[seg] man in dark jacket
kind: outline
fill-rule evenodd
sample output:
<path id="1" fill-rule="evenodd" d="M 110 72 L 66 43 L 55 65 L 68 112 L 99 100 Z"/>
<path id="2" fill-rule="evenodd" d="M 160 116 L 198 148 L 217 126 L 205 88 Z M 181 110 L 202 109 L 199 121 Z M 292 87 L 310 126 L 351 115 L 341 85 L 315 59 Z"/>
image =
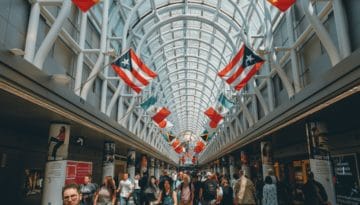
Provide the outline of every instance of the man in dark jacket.
<path id="1" fill-rule="evenodd" d="M 303 190 L 305 201 L 305 203 L 303 204 L 310 205 L 326 205 L 328 201 L 328 198 L 325 190 L 323 186 L 318 182 L 314 180 L 314 175 L 311 171 L 309 174 L 307 183 L 304 185 Z"/>

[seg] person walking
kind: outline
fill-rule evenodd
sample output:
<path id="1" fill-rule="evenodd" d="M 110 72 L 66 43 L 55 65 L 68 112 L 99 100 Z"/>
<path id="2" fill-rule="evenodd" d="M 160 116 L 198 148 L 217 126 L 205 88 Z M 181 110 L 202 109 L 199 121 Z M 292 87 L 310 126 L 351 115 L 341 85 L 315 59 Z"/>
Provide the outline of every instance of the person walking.
<path id="1" fill-rule="evenodd" d="M 253 182 L 245 176 L 245 174 L 243 170 L 240 170 L 239 173 L 239 179 L 235 185 L 234 192 L 235 190 L 235 196 L 234 203 L 237 204 L 241 205 L 245 204 L 254 205 L 256 204 L 255 199 L 255 188 Z"/>
<path id="2" fill-rule="evenodd" d="M 221 185 L 223 192 L 222 201 L 221 199 L 220 205 L 229 205 L 233 204 L 233 190 L 229 183 L 229 180 L 227 178 L 223 178 L 222 183 L 221 181 Z"/>
<path id="3" fill-rule="evenodd" d="M 120 180 L 118 187 L 117 192 L 120 193 L 120 205 L 129 205 L 129 200 L 133 191 L 133 185 L 129 178 L 128 172 L 123 174 L 123 178 L 124 179 Z"/>
<path id="4" fill-rule="evenodd" d="M 97 192 L 95 193 L 94 198 L 94 205 L 115 205 L 116 198 L 116 194 L 115 183 L 112 177 L 110 176 L 106 176 L 104 179 L 103 184 Z"/>
<path id="5" fill-rule="evenodd" d="M 171 184 L 171 180 L 167 178 L 165 180 L 164 178 L 163 188 L 161 192 L 157 202 L 158 204 L 167 205 L 177 205 L 177 195 L 176 193 L 172 188 Z"/>
<path id="6" fill-rule="evenodd" d="M 308 175 L 308 180 L 304 186 L 303 188 L 303 192 L 305 200 L 305 203 L 303 204 L 310 205 L 327 205 L 328 203 L 328 197 L 324 188 L 322 184 L 318 182 L 314 179 L 314 175 L 311 171 Z"/>
<path id="7" fill-rule="evenodd" d="M 194 191 L 194 187 L 192 183 L 191 184 L 189 175 L 185 174 L 183 174 L 183 181 L 180 185 L 179 189 L 178 189 L 180 201 L 179 205 L 193 205 Z"/>
<path id="8" fill-rule="evenodd" d="M 270 177 L 272 176 L 266 176 L 265 180 L 265 184 L 263 188 L 263 194 L 262 201 L 262 205 L 278 205 L 277 194 L 277 189 L 275 184 L 273 184 L 273 179 Z"/>
<path id="9" fill-rule="evenodd" d="M 94 195 L 98 188 L 98 185 L 94 183 L 92 183 L 92 176 L 89 174 L 84 177 L 84 185 L 83 183 L 80 187 L 80 189 L 82 196 L 82 204 L 85 205 L 93 205 L 93 203 Z"/>
<path id="10" fill-rule="evenodd" d="M 212 205 L 216 204 L 217 190 L 217 182 L 213 179 L 213 175 L 211 172 L 207 172 L 206 177 L 207 175 L 207 179 L 204 183 L 203 186 L 200 190 L 200 199 L 202 200 L 201 204 L 204 205 Z"/>

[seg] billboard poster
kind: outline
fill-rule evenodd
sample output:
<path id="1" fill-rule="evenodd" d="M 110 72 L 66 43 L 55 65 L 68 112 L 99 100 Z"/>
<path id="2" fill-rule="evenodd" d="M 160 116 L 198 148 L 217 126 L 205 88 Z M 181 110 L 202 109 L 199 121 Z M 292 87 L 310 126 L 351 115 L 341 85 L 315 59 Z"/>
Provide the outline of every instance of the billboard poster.
<path id="1" fill-rule="evenodd" d="M 103 176 L 114 176 L 115 166 L 114 167 L 115 151 L 115 143 L 111 141 L 105 141 L 104 144 L 103 165 Z"/>
<path id="2" fill-rule="evenodd" d="M 48 160 L 52 161 L 53 160 L 63 160 L 67 159 L 68 155 L 69 138 L 70 132 L 70 125 L 66 124 L 51 124 L 49 132 L 48 155 Z"/>
<path id="3" fill-rule="evenodd" d="M 274 172 L 273 161 L 273 152 L 271 142 L 266 141 L 262 141 L 264 142 L 261 142 L 261 156 L 262 162 L 263 178 L 265 179 L 269 172 L 270 171 Z"/>
<path id="4" fill-rule="evenodd" d="M 359 170 L 357 163 L 357 159 L 355 154 L 348 154 L 345 155 L 332 156 L 334 167 L 336 180 L 335 182 L 336 196 L 336 200 L 337 204 L 342 205 L 356 205 L 360 203 Z"/>
<path id="5" fill-rule="evenodd" d="M 75 183 L 78 184 L 83 184 L 84 182 L 84 177 L 92 173 L 92 162 L 71 161 L 70 161 L 67 161 L 66 172 L 65 184 Z"/>
<path id="6" fill-rule="evenodd" d="M 328 137 L 327 139 L 328 131 L 325 123 L 319 122 L 310 122 L 306 124 L 306 130 L 307 136 L 310 161 L 310 169 L 314 174 L 314 179 L 323 185 L 325 189 L 328 196 L 328 200 L 331 204 L 335 204 L 336 201 L 335 196 L 335 189 L 333 181 L 332 164 L 331 166 L 328 144 Z"/>

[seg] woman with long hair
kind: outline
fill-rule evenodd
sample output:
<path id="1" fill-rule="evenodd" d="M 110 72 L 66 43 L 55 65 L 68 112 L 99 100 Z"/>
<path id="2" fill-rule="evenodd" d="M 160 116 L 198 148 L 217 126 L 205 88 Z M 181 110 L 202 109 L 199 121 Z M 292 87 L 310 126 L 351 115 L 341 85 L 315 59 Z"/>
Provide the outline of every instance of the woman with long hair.
<path id="1" fill-rule="evenodd" d="M 164 178 L 164 183 L 163 188 L 158 199 L 157 203 L 161 203 L 163 205 L 177 205 L 177 196 L 176 192 L 172 190 L 171 185 L 170 179 L 166 178 L 165 180 Z"/>
<path id="2" fill-rule="evenodd" d="M 145 190 L 146 205 L 152 205 L 157 204 L 158 199 L 160 194 L 160 190 L 157 184 L 156 183 L 156 178 L 155 176 L 151 176 L 149 180 L 147 188 Z"/>
<path id="3" fill-rule="evenodd" d="M 94 205 L 115 205 L 116 198 L 116 194 L 115 183 L 112 177 L 110 176 L 106 176 L 104 179 L 103 183 L 99 190 L 95 193 L 94 200 Z"/>
<path id="4" fill-rule="evenodd" d="M 194 187 L 190 180 L 190 176 L 186 174 L 183 174 L 183 181 L 180 186 L 178 191 L 180 196 L 180 200 L 179 204 L 182 205 L 193 205 L 194 191 Z"/>

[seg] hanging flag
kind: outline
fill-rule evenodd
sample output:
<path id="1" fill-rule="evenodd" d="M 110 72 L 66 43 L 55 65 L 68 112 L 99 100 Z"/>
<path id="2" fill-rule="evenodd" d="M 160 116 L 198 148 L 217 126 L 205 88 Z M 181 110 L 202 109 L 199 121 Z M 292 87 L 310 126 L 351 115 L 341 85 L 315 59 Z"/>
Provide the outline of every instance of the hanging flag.
<path id="1" fill-rule="evenodd" d="M 168 132 L 167 134 L 168 136 L 169 142 L 171 142 L 176 138 L 175 134 L 174 136 L 172 132 Z"/>
<path id="2" fill-rule="evenodd" d="M 194 148 L 194 152 L 198 154 L 198 153 L 202 152 L 205 147 L 205 144 L 201 141 L 197 141 L 196 146 Z"/>
<path id="3" fill-rule="evenodd" d="M 203 138 L 203 141 L 207 142 L 209 139 L 210 141 L 209 136 L 209 132 L 206 130 L 205 129 L 201 135 L 200 136 L 202 140 Z"/>
<path id="4" fill-rule="evenodd" d="M 149 84 L 150 80 L 151 80 L 157 76 L 157 74 L 148 68 L 140 59 L 131 48 L 129 50 L 114 62 L 111 65 L 114 70 L 125 83 L 133 89 L 136 93 L 140 93 L 143 88 Z"/>
<path id="5" fill-rule="evenodd" d="M 175 152 L 179 154 L 183 152 L 184 152 L 184 147 L 183 146 L 179 146 L 175 148 Z"/>
<path id="6" fill-rule="evenodd" d="M 281 11 L 284 12 L 296 2 L 296 0 L 267 0 L 269 3 L 276 7 Z"/>
<path id="7" fill-rule="evenodd" d="M 243 45 L 241 49 L 239 51 L 227 66 L 217 74 L 224 80 L 231 86 L 235 88 L 234 89 L 239 91 L 242 87 L 243 88 L 250 79 L 261 67 L 264 62 L 260 57 L 256 55 L 248 48 L 244 45 Z"/>
<path id="8" fill-rule="evenodd" d="M 167 134 L 161 133 L 161 134 L 163 138 L 166 142 L 169 142 L 169 139 Z"/>
<path id="9" fill-rule="evenodd" d="M 78 8 L 84 12 L 86 12 L 93 6 L 99 2 L 101 0 L 72 0 L 72 1 Z"/>
<path id="10" fill-rule="evenodd" d="M 154 121 L 158 124 L 159 124 L 164 120 L 166 120 L 164 119 L 172 113 L 168 110 L 168 109 L 164 107 L 159 107 L 161 108 L 157 108 L 155 113 L 156 114 L 152 115 L 153 122 Z"/>
<path id="11" fill-rule="evenodd" d="M 198 157 L 194 156 L 192 158 L 192 163 L 195 164 L 197 160 L 197 158 Z"/>
<path id="12" fill-rule="evenodd" d="M 153 96 L 151 96 L 151 97 L 147 99 L 147 100 L 140 104 L 141 108 L 142 107 L 147 113 L 149 109 L 150 111 L 151 109 L 155 104 L 157 102 L 157 98 Z"/>
<path id="13" fill-rule="evenodd" d="M 220 113 L 224 116 L 227 112 L 229 112 L 232 107 L 233 107 L 235 103 L 231 101 L 222 93 L 221 94 L 218 99 L 219 104 L 220 104 L 219 108 Z"/>
<path id="14" fill-rule="evenodd" d="M 151 116 L 151 117 L 156 124 L 161 128 L 170 129 L 173 125 L 173 124 L 165 119 L 171 112 L 166 108 L 164 107 L 156 107 L 155 105 L 157 101 L 157 98 L 153 96 L 152 96 L 149 98 L 144 102 L 139 105 Z"/>
<path id="15" fill-rule="evenodd" d="M 171 122 L 166 119 L 165 119 L 158 124 L 156 123 L 157 126 L 162 129 L 170 129 L 174 126 Z"/>
<path id="16" fill-rule="evenodd" d="M 210 121 L 209 125 L 210 125 L 211 128 L 216 128 L 219 123 L 223 118 L 223 116 L 212 107 L 208 108 L 204 113 L 209 117 Z"/>
<path id="17" fill-rule="evenodd" d="M 180 142 L 178 139 L 174 139 L 176 140 L 172 141 L 171 146 L 175 149 L 180 146 L 181 143 Z"/>
<path id="18" fill-rule="evenodd" d="M 209 132 L 208 130 L 204 130 L 202 134 L 201 133 L 200 138 L 205 142 L 207 142 L 211 140 L 215 133 L 216 132 L 209 133 Z"/>

